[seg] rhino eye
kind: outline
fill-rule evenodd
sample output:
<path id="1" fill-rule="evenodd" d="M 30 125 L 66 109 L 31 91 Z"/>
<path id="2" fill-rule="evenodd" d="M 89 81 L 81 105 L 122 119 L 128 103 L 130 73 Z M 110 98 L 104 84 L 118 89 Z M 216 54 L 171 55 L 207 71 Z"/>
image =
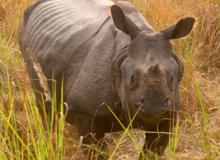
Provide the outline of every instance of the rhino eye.
<path id="1" fill-rule="evenodd" d="M 129 89 L 132 90 L 136 89 L 138 84 L 136 83 L 138 83 L 137 80 L 137 73 L 133 73 L 131 77 L 130 78 Z"/>
<path id="2" fill-rule="evenodd" d="M 173 91 L 174 83 L 174 78 L 171 74 L 168 78 L 168 85 L 171 91 Z"/>

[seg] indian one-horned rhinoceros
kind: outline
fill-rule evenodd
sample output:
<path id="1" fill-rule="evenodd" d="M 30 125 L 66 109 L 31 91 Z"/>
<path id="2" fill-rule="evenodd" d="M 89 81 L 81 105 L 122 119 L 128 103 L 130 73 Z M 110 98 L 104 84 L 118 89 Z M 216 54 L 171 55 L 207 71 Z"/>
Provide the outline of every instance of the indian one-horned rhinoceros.
<path id="1" fill-rule="evenodd" d="M 135 119 L 133 123 L 133 128 L 140 128 L 150 132 L 146 133 L 146 141 L 144 146 L 144 150 L 152 151 L 159 154 L 163 152 L 168 142 L 169 134 L 162 134 L 169 131 L 175 119 L 176 112 L 180 105 L 179 94 L 179 85 L 183 72 L 183 66 L 181 62 L 173 52 L 170 40 L 184 37 L 190 32 L 194 23 L 194 18 L 189 17 L 181 19 L 175 24 L 156 33 L 148 23 L 133 5 L 128 2 L 122 1 L 114 2 L 110 0 L 40 0 L 28 8 L 25 12 L 19 40 L 22 54 L 27 64 L 32 86 L 36 90 L 40 90 L 33 68 L 26 55 L 27 47 L 34 53 L 45 75 L 49 79 L 55 79 L 57 83 L 58 100 L 61 86 L 61 77 L 64 77 L 64 100 L 68 107 L 68 113 L 66 120 L 76 125 L 80 136 L 85 136 L 84 143 L 90 143 L 88 133 L 95 133 L 96 139 L 101 139 L 106 132 L 122 130 L 122 128 L 112 113 L 113 111 L 124 125 L 128 125 L 130 119 L 135 115 Z"/>

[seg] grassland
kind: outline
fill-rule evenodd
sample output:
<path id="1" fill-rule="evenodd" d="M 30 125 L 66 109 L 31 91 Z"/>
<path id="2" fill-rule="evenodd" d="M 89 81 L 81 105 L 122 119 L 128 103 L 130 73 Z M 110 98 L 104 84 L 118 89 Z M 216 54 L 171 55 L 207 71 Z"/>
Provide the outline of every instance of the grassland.
<path id="1" fill-rule="evenodd" d="M 181 96 L 183 104 L 175 134 L 171 139 L 169 146 L 164 156 L 166 159 L 181 160 L 220 160 L 220 60 L 220 0 L 214 0 L 130 0 L 136 5 L 156 31 L 157 31 L 175 22 L 180 18 L 187 16 L 192 16 L 196 18 L 196 24 L 191 34 L 186 38 L 173 42 L 175 51 L 184 62 L 185 66 L 185 72 L 181 87 Z M 34 97 L 30 86 L 24 63 L 18 48 L 17 37 L 19 25 L 22 18 L 23 11 L 33 0 L 1 0 L 0 3 L 0 160 L 18 160 L 35 159 L 39 160 L 74 159 L 83 159 L 80 148 L 81 143 L 74 127 L 64 123 L 64 115 L 61 114 L 57 121 L 57 126 L 54 131 L 52 129 L 44 130 L 41 120 L 34 101 Z M 134 132 L 126 131 L 113 138 L 113 142 L 109 143 L 109 147 L 112 151 L 109 155 L 115 159 L 135 159 L 138 148 L 135 144 L 139 143 Z M 118 145 L 119 149 L 115 150 Z"/>

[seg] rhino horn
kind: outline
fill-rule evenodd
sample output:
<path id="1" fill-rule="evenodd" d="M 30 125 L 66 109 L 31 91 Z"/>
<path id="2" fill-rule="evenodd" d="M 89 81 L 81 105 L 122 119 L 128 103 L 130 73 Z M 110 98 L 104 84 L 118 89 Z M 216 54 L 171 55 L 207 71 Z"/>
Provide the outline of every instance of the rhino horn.
<path id="1" fill-rule="evenodd" d="M 150 73 L 157 74 L 161 72 L 160 69 L 159 64 L 154 64 L 148 69 Z"/>

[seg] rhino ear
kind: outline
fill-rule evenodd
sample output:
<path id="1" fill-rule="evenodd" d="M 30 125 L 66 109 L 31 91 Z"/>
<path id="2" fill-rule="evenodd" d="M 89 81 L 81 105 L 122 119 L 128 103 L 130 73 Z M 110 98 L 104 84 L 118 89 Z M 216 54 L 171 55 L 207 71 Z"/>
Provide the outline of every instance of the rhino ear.
<path id="1" fill-rule="evenodd" d="M 195 21 L 196 20 L 192 17 L 185 17 L 187 18 L 180 19 L 176 24 L 172 25 L 169 27 L 161 31 L 161 32 L 164 36 L 165 38 L 169 40 L 170 39 L 174 39 L 181 38 L 187 35 L 191 32 L 193 25 Z"/>
<path id="2" fill-rule="evenodd" d="M 131 39 L 132 39 L 136 38 L 140 31 L 140 30 L 129 17 L 126 16 L 121 8 L 117 5 L 113 5 L 111 8 L 111 12 L 114 23 L 117 28 L 123 32 L 129 35 L 130 35 Z"/>

